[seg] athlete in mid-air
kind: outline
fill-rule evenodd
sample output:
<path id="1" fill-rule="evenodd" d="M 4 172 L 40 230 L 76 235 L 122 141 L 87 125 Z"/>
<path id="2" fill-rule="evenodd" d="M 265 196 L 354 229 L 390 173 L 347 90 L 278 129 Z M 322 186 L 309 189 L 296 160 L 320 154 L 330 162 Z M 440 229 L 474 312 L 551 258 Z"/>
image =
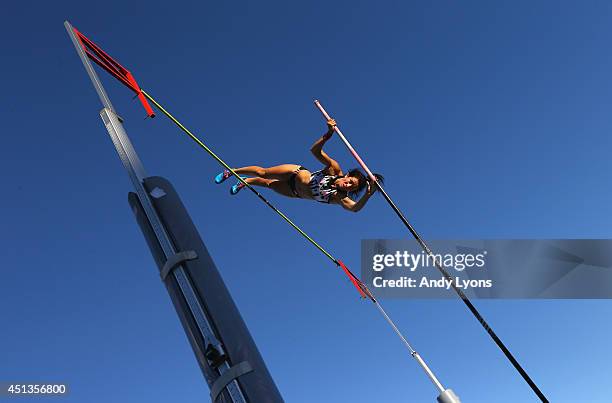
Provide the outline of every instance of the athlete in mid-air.
<path id="1" fill-rule="evenodd" d="M 347 211 L 357 212 L 361 210 L 376 190 L 377 184 L 372 182 L 358 169 L 353 169 L 345 174 L 338 163 L 323 151 L 323 146 L 333 135 L 336 122 L 332 119 L 327 122 L 328 129 L 326 133 L 312 145 L 311 152 L 324 166 L 321 170 L 312 172 L 300 165 L 294 164 L 286 164 L 265 168 L 258 166 L 249 166 L 233 169 L 237 174 L 251 176 L 244 180 L 250 185 L 267 187 L 282 195 L 293 198 L 309 199 L 324 203 L 341 205 Z M 220 184 L 232 175 L 230 171 L 226 170 L 215 177 L 215 183 Z M 234 196 L 245 186 L 241 181 L 231 187 L 230 192 Z M 379 174 L 374 174 L 381 183 L 385 179 Z M 365 188 L 365 193 L 360 198 L 359 195 Z"/>

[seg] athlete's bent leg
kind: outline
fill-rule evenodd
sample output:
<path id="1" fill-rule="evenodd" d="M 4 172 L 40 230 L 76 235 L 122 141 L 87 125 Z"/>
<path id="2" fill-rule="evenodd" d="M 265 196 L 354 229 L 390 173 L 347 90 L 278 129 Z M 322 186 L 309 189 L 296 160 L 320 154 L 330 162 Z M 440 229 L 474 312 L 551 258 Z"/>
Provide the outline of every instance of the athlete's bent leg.
<path id="1" fill-rule="evenodd" d="M 256 186 L 266 187 L 270 187 L 270 184 L 276 180 L 267 179 L 258 177 L 254 177 L 252 178 L 245 178 L 245 180 L 248 184 Z"/>
<path id="2" fill-rule="evenodd" d="M 284 181 L 255 177 L 253 178 L 246 178 L 245 181 L 250 185 L 265 187 L 272 189 L 275 192 L 284 196 L 294 198 L 295 196 L 292 191 L 288 183 Z"/>
<path id="3" fill-rule="evenodd" d="M 233 169 L 238 174 L 255 176 L 267 179 L 288 180 L 290 176 L 300 168 L 300 165 L 292 164 L 284 164 L 265 168 L 258 166 L 249 166 Z"/>
<path id="4" fill-rule="evenodd" d="M 276 181 L 273 181 L 268 185 L 270 189 L 274 190 L 275 192 L 284 196 L 294 198 L 296 197 L 293 193 L 287 181 L 274 180 Z"/>

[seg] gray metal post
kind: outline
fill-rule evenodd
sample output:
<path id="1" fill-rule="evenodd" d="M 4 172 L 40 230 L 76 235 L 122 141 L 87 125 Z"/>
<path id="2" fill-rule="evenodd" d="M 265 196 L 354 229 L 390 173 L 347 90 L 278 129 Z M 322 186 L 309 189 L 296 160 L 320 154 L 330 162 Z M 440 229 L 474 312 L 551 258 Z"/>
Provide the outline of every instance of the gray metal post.
<path id="1" fill-rule="evenodd" d="M 142 165 L 123 127 L 116 114 L 105 107 L 100 113 L 102 119 L 123 164 L 131 180 L 140 201 L 166 259 L 174 256 L 176 252 L 153 206 L 148 193 L 143 186 L 143 181 L 146 176 Z M 191 312 L 198 325 L 202 337 L 207 344 L 218 345 L 219 343 L 205 312 L 197 297 L 195 292 L 187 276 L 183 265 L 179 265 L 172 273 L 179 285 Z M 235 380 L 227 387 L 234 403 L 246 402 L 238 384 Z M 230 369 L 229 363 L 225 362 L 219 367 L 221 374 Z"/>

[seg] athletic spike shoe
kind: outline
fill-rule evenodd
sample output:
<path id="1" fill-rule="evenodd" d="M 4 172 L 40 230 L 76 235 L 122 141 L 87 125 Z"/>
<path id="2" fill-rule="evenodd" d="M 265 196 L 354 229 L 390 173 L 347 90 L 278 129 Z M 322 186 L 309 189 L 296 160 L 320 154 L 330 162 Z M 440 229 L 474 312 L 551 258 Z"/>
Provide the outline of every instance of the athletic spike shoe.
<path id="1" fill-rule="evenodd" d="M 216 184 L 219 184 L 223 182 L 233 174 L 228 170 L 224 170 L 223 172 L 218 174 L 215 178 L 214 180 Z"/>
<path id="2" fill-rule="evenodd" d="M 238 184 L 233 185 L 230 189 L 230 194 L 232 195 L 236 195 L 240 190 L 246 186 L 244 183 L 240 182 L 236 183 Z"/>

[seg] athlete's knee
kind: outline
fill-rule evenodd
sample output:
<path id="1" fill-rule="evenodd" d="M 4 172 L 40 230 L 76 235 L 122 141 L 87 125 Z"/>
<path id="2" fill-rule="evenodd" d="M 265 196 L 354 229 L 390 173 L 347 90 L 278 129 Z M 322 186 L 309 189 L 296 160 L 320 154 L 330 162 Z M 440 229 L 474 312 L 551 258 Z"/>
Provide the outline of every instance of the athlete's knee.
<path id="1" fill-rule="evenodd" d="M 257 167 L 256 170 L 256 175 L 262 178 L 266 178 L 268 173 L 266 168 L 261 167 Z"/>

